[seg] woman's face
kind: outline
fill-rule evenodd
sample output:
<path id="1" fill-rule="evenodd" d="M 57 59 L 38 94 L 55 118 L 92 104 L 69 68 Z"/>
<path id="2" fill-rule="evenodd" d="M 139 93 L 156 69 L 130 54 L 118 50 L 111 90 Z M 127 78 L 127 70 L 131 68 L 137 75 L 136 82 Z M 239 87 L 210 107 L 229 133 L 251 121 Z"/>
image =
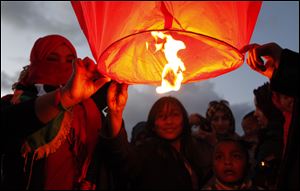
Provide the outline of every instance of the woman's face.
<path id="1" fill-rule="evenodd" d="M 55 71 L 51 71 L 54 72 L 55 72 L 55 77 L 61 81 L 67 81 L 71 75 L 72 71 L 72 60 L 76 58 L 75 56 L 70 49 L 66 45 L 62 44 L 52 51 L 46 56 L 46 63 L 55 67 L 51 67 L 58 69 Z M 67 79 L 62 79 L 60 78 L 65 78 Z M 50 70 L 49 73 L 51 73 L 51 72 Z M 65 74 L 67 73 L 68 75 Z"/>
<path id="2" fill-rule="evenodd" d="M 178 138 L 182 133 L 183 129 L 183 115 L 181 110 L 179 106 L 168 104 L 166 104 L 161 111 L 158 112 L 155 118 L 155 125 L 154 130 L 159 137 L 169 140 L 173 140 Z"/>
<path id="3" fill-rule="evenodd" d="M 226 112 L 221 111 L 217 111 L 213 116 L 211 120 L 211 124 L 212 128 L 214 128 L 217 134 L 225 134 L 229 133 L 232 127 L 231 126 L 229 117 L 224 113 Z"/>
<path id="4" fill-rule="evenodd" d="M 75 55 L 72 52 L 69 47 L 68 47 L 64 44 L 63 44 L 59 46 L 47 55 L 46 59 L 48 62 L 52 62 L 67 63 L 70 65 L 72 64 L 73 59 L 75 59 Z"/>
<path id="5" fill-rule="evenodd" d="M 233 142 L 222 142 L 217 145 L 214 154 L 213 163 L 214 171 L 216 175 L 217 178 L 223 183 L 229 185 L 237 183 L 243 180 L 247 167 L 247 157 L 243 151 L 241 149 L 237 143 Z"/>

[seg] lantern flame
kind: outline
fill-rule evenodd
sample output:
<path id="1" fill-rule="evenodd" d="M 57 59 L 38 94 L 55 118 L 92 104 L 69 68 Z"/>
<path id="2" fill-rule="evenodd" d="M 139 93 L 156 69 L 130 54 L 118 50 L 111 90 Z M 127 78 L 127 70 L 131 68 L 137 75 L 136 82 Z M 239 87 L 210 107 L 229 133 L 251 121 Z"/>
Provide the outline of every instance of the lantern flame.
<path id="1" fill-rule="evenodd" d="M 166 59 L 168 62 L 165 66 L 162 73 L 162 79 L 161 86 L 157 87 L 156 90 L 157 93 L 165 93 L 171 91 L 177 91 L 180 89 L 181 83 L 183 79 L 183 73 L 181 72 L 185 71 L 185 66 L 181 59 L 177 56 L 177 52 L 182 49 L 186 48 L 185 44 L 181 41 L 173 39 L 171 35 L 163 34 L 165 33 L 159 32 L 153 31 L 154 32 L 150 32 L 157 42 L 158 38 L 164 40 L 163 43 L 159 43 L 155 44 L 156 50 L 157 51 L 163 49 Z"/>

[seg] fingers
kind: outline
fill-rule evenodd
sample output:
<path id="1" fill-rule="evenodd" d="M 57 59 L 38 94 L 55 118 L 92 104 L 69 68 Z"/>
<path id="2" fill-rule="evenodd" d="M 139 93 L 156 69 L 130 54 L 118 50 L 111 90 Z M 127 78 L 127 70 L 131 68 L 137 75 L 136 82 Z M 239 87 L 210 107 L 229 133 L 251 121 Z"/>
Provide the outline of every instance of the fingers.
<path id="1" fill-rule="evenodd" d="M 259 52 L 258 51 L 259 46 L 258 48 L 258 46 L 254 46 L 250 51 L 249 49 L 249 59 L 250 63 L 255 70 L 259 70 L 258 69 L 262 70 L 266 70 L 266 68 L 264 66 L 264 62 L 261 58 L 261 56 Z"/>
<path id="2" fill-rule="evenodd" d="M 248 50 L 248 57 L 246 61 L 249 66 L 254 70 L 259 72 L 263 71 L 262 72 L 266 71 L 266 67 L 264 66 L 264 62 L 262 58 L 260 57 L 264 55 L 263 52 L 262 46 L 261 46 L 258 44 L 250 44 L 245 46 L 240 50 L 242 53 L 246 53 Z"/>
<path id="3" fill-rule="evenodd" d="M 111 81 L 111 79 L 107 77 L 102 77 L 100 78 L 95 81 L 94 82 L 95 89 L 99 90 L 98 89 L 100 88 L 105 84 L 110 81 Z"/>
<path id="4" fill-rule="evenodd" d="M 250 45 L 246 45 L 241 49 L 240 50 L 241 53 L 245 53 L 251 49 L 252 49 L 257 46 L 260 46 L 257 44 L 248 44 Z"/>
<path id="5" fill-rule="evenodd" d="M 127 97 L 128 89 L 128 84 L 121 84 L 115 81 L 112 81 L 110 85 L 108 90 L 109 92 L 108 96 L 112 98 L 116 96 L 117 96 L 117 97 L 121 95 L 122 96 Z"/>
<path id="6" fill-rule="evenodd" d="M 127 94 L 128 90 L 128 84 L 123 84 L 125 83 L 121 84 L 121 90 L 122 94 Z"/>
<path id="7" fill-rule="evenodd" d="M 96 70 L 97 70 L 97 65 L 95 64 L 93 60 L 88 57 L 85 57 L 83 60 L 84 65 L 87 70 L 88 71 L 92 72 Z"/>

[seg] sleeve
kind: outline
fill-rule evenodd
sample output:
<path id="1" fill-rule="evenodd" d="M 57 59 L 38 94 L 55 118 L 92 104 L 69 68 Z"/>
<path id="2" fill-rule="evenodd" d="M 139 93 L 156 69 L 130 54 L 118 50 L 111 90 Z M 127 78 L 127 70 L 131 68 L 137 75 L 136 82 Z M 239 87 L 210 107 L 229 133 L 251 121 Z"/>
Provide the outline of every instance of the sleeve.
<path id="1" fill-rule="evenodd" d="M 287 49 L 284 49 L 281 54 L 281 56 L 279 66 L 277 70 L 275 70 L 272 76 L 270 84 L 271 84 L 271 89 L 274 91 L 290 96 L 294 96 L 299 97 L 299 87 L 297 84 L 299 81 L 299 74 L 300 70 L 299 65 L 299 53 L 297 53 Z"/>
<path id="2" fill-rule="evenodd" d="M 112 138 L 110 138 L 102 136 L 100 138 L 100 143 L 103 151 L 104 151 L 109 162 L 109 164 L 112 168 L 112 170 L 116 173 L 118 177 L 124 177 L 124 179 L 129 180 L 137 176 L 139 173 L 140 168 L 142 163 L 140 158 L 138 152 L 137 148 L 129 143 L 127 137 L 126 131 L 124 127 L 124 125 L 122 125 L 122 127 L 119 133 L 116 137 Z"/>
<path id="3" fill-rule="evenodd" d="M 18 145 L 21 145 L 17 144 L 29 135 L 43 127 L 44 125 L 37 117 L 35 113 L 34 102 L 35 104 L 35 98 L 30 100 L 11 106 L 1 110 L 1 133 L 0 137 L 1 143 L 1 150 L 7 150 L 9 146 L 9 148 L 13 148 Z"/>
<path id="4" fill-rule="evenodd" d="M 101 87 L 98 91 L 94 93 L 91 97 L 96 104 L 98 109 L 101 113 L 103 116 L 103 111 L 107 106 L 107 93 L 110 83 L 109 81 L 108 83 L 107 83 Z"/>

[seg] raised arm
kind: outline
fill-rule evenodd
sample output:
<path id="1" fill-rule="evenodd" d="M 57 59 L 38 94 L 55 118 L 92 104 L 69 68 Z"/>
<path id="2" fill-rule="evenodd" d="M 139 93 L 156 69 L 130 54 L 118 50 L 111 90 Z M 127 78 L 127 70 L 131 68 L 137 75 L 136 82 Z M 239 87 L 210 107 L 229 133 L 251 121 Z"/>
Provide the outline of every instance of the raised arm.
<path id="1" fill-rule="evenodd" d="M 83 60 L 77 58 L 73 63 L 73 72 L 69 80 L 65 86 L 61 89 L 44 95 L 37 98 L 35 104 L 35 111 L 38 118 L 41 122 L 46 123 L 53 119 L 57 115 L 59 111 L 60 103 L 62 107 L 67 108 L 71 107 L 88 98 L 107 82 L 111 80 L 110 79 L 101 75 L 97 70 L 96 66 L 92 60 L 87 57 Z"/>
<path id="2" fill-rule="evenodd" d="M 110 123 L 111 131 L 110 136 L 114 137 L 117 136 L 122 126 L 122 119 L 123 111 L 125 107 L 127 101 L 128 95 L 128 85 L 126 84 L 120 84 L 114 81 L 113 81 L 110 86 L 108 90 L 108 94 L 107 99 L 109 110 Z"/>

